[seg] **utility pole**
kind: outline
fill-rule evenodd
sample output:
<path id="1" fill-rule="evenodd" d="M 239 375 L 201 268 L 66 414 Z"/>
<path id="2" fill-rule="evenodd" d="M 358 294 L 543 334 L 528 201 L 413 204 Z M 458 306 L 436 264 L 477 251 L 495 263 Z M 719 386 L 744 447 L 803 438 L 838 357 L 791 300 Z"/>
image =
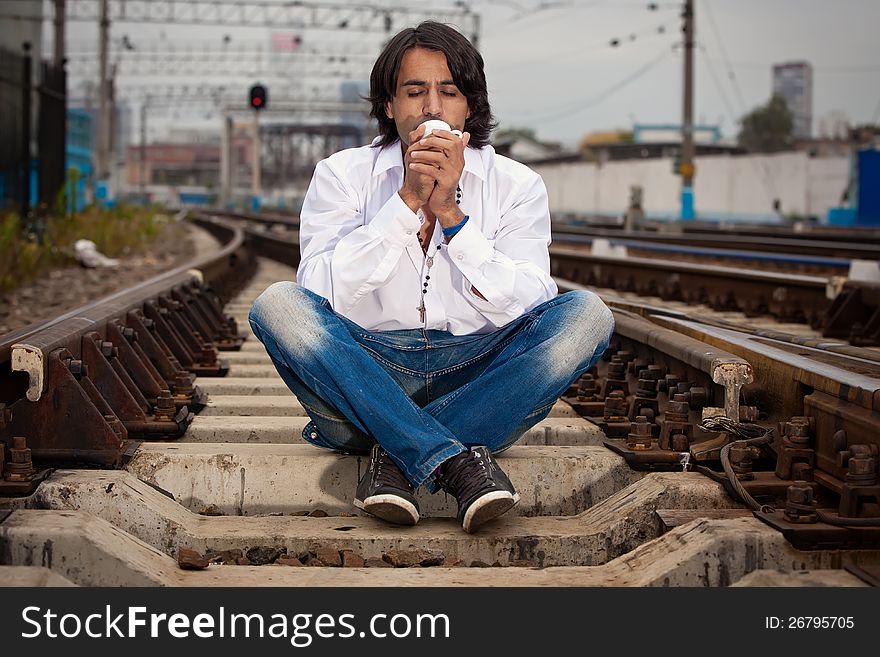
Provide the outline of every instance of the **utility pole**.
<path id="1" fill-rule="evenodd" d="M 109 174 L 110 148 L 110 128 L 108 70 L 109 22 L 109 0 L 101 0 L 101 5 L 99 25 L 99 96 L 99 120 L 97 159 L 97 180 L 105 180 Z"/>
<path id="2" fill-rule="evenodd" d="M 65 18 L 66 0 L 54 0 L 54 53 L 53 62 L 56 67 L 62 66 L 65 58 Z"/>
<path id="3" fill-rule="evenodd" d="M 32 76 L 32 63 L 31 42 L 23 42 L 24 55 L 22 61 L 22 95 L 21 116 L 22 120 L 21 141 L 22 154 L 21 167 L 21 197 L 20 210 L 22 219 L 27 221 L 31 208 L 31 158 L 32 98 L 33 91 Z"/>
<path id="4" fill-rule="evenodd" d="M 140 109 L 140 138 L 139 161 L 139 182 L 140 202 L 147 206 L 147 196 L 146 192 L 147 176 L 146 166 L 147 134 L 147 111 L 150 100 L 150 96 L 146 95 Z"/>
<path id="5" fill-rule="evenodd" d="M 680 220 L 691 220 L 695 219 L 694 204 L 693 179 L 695 174 L 694 157 L 693 95 L 693 59 L 694 37 L 694 0 L 685 0 L 682 16 L 684 20 L 683 32 L 684 36 L 684 64 L 682 141 L 680 171 L 681 179 L 681 205 Z"/>
<path id="6" fill-rule="evenodd" d="M 229 115 L 224 113 L 221 134 L 221 158 L 220 181 L 220 197 L 221 207 L 228 208 L 232 197 L 233 145 L 233 128 L 234 130 L 233 118 Z"/>

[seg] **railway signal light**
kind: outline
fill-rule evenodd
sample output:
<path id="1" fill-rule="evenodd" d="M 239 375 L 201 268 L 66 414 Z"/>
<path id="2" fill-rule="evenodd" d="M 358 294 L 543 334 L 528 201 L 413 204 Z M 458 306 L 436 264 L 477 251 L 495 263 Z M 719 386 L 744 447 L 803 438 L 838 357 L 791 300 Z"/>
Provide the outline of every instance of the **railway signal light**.
<path id="1" fill-rule="evenodd" d="M 249 104 L 252 109 L 257 110 L 262 110 L 266 108 L 268 98 L 267 97 L 267 88 L 261 84 L 255 84 L 250 87 L 249 94 Z"/>

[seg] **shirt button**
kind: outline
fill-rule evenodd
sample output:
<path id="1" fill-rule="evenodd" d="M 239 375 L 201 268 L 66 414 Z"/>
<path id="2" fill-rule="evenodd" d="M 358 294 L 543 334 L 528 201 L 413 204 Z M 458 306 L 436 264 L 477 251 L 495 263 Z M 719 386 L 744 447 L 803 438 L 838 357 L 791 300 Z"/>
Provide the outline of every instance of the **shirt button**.
<path id="1" fill-rule="evenodd" d="M 407 230 L 406 233 L 406 235 L 410 236 L 413 235 L 413 231 L 411 230 Z"/>
<path id="2" fill-rule="evenodd" d="M 461 260 L 465 259 L 464 258 L 463 254 L 460 254 L 456 256 L 457 260 L 461 261 Z"/>

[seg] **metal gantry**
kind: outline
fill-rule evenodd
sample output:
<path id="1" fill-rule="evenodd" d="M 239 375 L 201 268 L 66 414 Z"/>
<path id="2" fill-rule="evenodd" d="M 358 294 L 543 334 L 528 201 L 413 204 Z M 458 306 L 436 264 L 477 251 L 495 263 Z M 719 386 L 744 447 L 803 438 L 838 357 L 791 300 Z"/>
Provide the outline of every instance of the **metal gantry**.
<path id="1" fill-rule="evenodd" d="M 151 44 L 133 51 L 124 50 L 112 52 L 111 58 L 116 66 L 116 76 L 163 76 L 223 77 L 238 76 L 250 77 L 268 75 L 280 77 L 337 78 L 360 80 L 367 79 L 375 53 L 349 53 L 342 47 L 337 52 L 328 47 L 321 52 L 315 49 L 290 52 L 279 52 L 254 44 L 239 48 L 223 48 L 213 44 L 197 44 L 196 48 L 164 47 L 159 44 Z M 98 51 L 78 50 L 69 53 L 67 70 L 71 76 L 92 78 L 98 76 Z"/>
<path id="2" fill-rule="evenodd" d="M 479 33 L 480 17 L 463 2 L 447 8 L 433 8 L 416 6 L 337 2 L 307 2 L 303 1 L 273 2 L 265 0 L 112 0 L 110 4 L 110 21 L 116 23 L 145 23 L 215 25 L 226 25 L 241 28 L 253 27 L 292 28 L 305 28 L 385 33 L 390 34 L 405 26 L 432 19 L 455 24 L 476 43 Z M 97 22 L 100 12 L 100 0 L 68 0 L 67 21 Z"/>

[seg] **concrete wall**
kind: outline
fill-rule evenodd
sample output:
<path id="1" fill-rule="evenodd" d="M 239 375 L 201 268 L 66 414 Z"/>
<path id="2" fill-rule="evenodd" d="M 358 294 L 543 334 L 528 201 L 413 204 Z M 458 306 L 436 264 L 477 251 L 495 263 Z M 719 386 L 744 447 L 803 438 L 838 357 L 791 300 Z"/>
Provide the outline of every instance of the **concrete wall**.
<path id="1" fill-rule="evenodd" d="M 779 199 L 782 213 L 825 218 L 829 207 L 838 205 L 849 174 L 850 163 L 847 157 L 811 158 L 803 152 L 758 156 L 713 155 L 696 158 L 695 203 L 698 214 L 707 218 L 755 220 L 774 217 L 773 200 Z M 607 162 L 601 165 L 586 162 L 533 165 L 534 169 L 543 177 L 548 190 L 551 213 L 620 215 L 628 206 L 631 184 L 643 187 L 643 208 L 649 217 L 666 218 L 678 215 L 681 178 L 673 174 L 671 158 L 660 159 Z"/>

